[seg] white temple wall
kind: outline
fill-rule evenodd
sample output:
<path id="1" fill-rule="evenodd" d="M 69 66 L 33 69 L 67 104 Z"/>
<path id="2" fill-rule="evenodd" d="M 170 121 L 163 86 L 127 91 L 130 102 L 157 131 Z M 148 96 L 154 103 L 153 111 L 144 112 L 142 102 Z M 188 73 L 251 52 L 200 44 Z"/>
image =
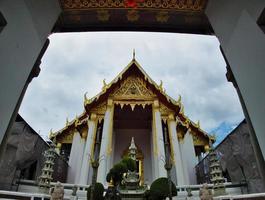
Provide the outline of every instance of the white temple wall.
<path id="1" fill-rule="evenodd" d="M 151 137 L 150 130 L 146 129 L 116 129 L 115 132 L 115 141 L 114 158 L 114 164 L 120 161 L 125 150 L 129 147 L 131 140 L 132 137 L 134 137 L 134 140 L 137 147 L 139 147 L 143 154 L 144 158 L 144 182 L 150 184 L 152 183 L 153 179 L 152 173 L 151 144 Z"/>

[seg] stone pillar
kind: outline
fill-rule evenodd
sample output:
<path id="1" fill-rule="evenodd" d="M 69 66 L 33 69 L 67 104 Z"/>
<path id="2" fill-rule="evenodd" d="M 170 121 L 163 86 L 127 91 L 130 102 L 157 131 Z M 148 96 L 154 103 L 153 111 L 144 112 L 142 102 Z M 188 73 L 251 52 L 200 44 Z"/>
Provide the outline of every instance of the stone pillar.
<path id="1" fill-rule="evenodd" d="M 41 0 L 28 1 L 14 0 L 2 0 L 0 3 L 0 11 L 6 21 L 6 24 L 3 28 L 0 34 L 0 78 L 1 82 L 0 89 L 0 113 L 1 111 L 0 120 L 0 144 L 4 135 L 7 131 L 8 127 L 12 127 L 11 119 L 15 120 L 18 109 L 23 98 L 23 94 L 26 90 L 27 85 L 27 81 L 34 65 L 36 64 L 36 60 L 40 60 L 39 56 L 48 36 L 51 32 L 54 25 L 61 12 L 61 9 L 58 0 L 49 0 L 45 1 Z"/>
<path id="2" fill-rule="evenodd" d="M 156 160 L 155 163 L 157 163 L 157 177 L 155 178 L 163 177 L 167 177 L 167 173 L 165 167 L 165 156 L 164 141 L 163 136 L 162 123 L 161 114 L 159 110 L 159 101 L 157 100 L 155 100 L 153 104 L 153 114 L 154 128 L 153 132 L 154 142 L 154 160 Z"/>
<path id="3" fill-rule="evenodd" d="M 69 165 L 68 170 L 67 179 L 67 183 L 75 183 L 75 178 L 78 171 L 80 170 L 77 164 L 79 157 L 79 156 L 83 150 L 83 148 L 80 153 L 80 146 L 79 146 L 81 141 L 81 137 L 78 131 L 76 129 L 73 135 L 73 138 L 70 155 L 68 165 Z"/>
<path id="4" fill-rule="evenodd" d="M 88 178 L 90 167 L 90 160 L 92 157 L 93 151 L 92 149 L 95 135 L 97 127 L 97 115 L 92 113 L 89 120 L 88 121 L 88 132 L 85 147 L 82 161 L 82 165 L 81 170 L 79 182 L 81 184 L 88 184 Z"/>
<path id="5" fill-rule="evenodd" d="M 255 144 L 255 136 L 251 136 L 254 147 L 255 154 L 258 155 L 258 165 L 259 171 L 263 178 L 263 185 L 265 185 L 265 172 L 264 168 L 265 148 L 265 122 L 264 124 L 265 109 L 264 105 L 265 99 L 265 81 L 264 77 L 265 71 L 265 58 L 264 54 L 265 50 L 265 40 L 264 33 L 257 22 L 265 6 L 265 1 L 257 0 L 247 1 L 249 0 L 241 0 L 240 2 L 235 0 L 209 0 L 207 7 L 205 12 L 213 28 L 216 35 L 220 42 L 226 61 L 229 63 L 239 89 L 241 98 L 243 102 L 242 106 L 246 108 L 245 111 L 249 117 L 249 121 L 253 126 L 257 138 L 258 144 Z"/>
<path id="6" fill-rule="evenodd" d="M 180 146 L 177 135 L 177 130 L 176 132 L 177 125 L 175 120 L 174 115 L 170 114 L 168 118 L 168 126 L 170 141 L 171 148 L 173 155 L 173 163 L 175 166 L 176 173 L 177 179 L 177 185 L 182 185 L 186 184 L 185 181 L 184 175 L 182 158 L 180 150 Z"/>
<path id="7" fill-rule="evenodd" d="M 184 136 L 182 147 L 183 151 L 182 152 L 183 163 L 184 161 L 187 169 L 187 181 L 189 181 L 185 184 L 196 184 L 196 180 L 195 165 L 197 164 L 197 160 L 194 147 L 193 139 L 192 135 L 189 130 L 188 130 Z"/>
<path id="8" fill-rule="evenodd" d="M 104 185 L 106 185 L 106 176 L 108 172 L 108 163 L 110 158 L 111 146 L 110 141 L 111 143 L 112 133 L 113 132 L 112 128 L 114 108 L 113 100 L 112 99 L 108 99 L 107 105 L 107 109 L 105 114 L 104 119 L 103 129 L 101 143 L 99 159 L 99 166 L 98 171 L 97 182 L 99 182 L 103 184 Z"/>

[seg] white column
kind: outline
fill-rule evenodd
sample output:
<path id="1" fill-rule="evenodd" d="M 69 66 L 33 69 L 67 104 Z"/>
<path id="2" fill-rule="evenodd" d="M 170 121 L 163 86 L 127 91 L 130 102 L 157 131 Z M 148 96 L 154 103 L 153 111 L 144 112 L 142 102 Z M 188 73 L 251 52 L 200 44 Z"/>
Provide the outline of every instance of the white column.
<path id="1" fill-rule="evenodd" d="M 182 154 L 183 162 L 185 162 L 187 170 L 187 179 L 188 183 L 186 184 L 196 184 L 196 177 L 195 166 L 197 163 L 197 161 L 194 146 L 193 139 L 192 135 L 189 130 L 188 130 L 184 137 L 183 142 L 183 148 Z"/>
<path id="2" fill-rule="evenodd" d="M 75 179 L 76 175 L 80 169 L 79 168 L 77 164 L 78 160 L 83 158 L 79 156 L 82 152 L 83 150 L 82 148 L 81 152 L 79 146 L 81 141 L 81 137 L 78 131 L 75 130 L 73 137 L 73 139 L 71 149 L 70 156 L 68 164 L 69 166 L 68 165 L 67 183 L 75 183 Z"/>
<path id="3" fill-rule="evenodd" d="M 92 148 L 96 131 L 96 125 L 97 127 L 96 118 L 96 114 L 91 114 L 90 118 L 88 121 L 88 133 L 85 146 L 83 157 L 81 170 L 79 182 L 81 184 L 88 184 L 88 178 L 90 167 L 90 160 L 92 153 Z"/>
<path id="4" fill-rule="evenodd" d="M 154 147 L 154 151 L 155 155 L 154 160 L 157 160 L 157 173 L 158 177 L 156 178 L 163 177 L 167 177 L 167 173 L 165 167 L 164 168 L 165 162 L 165 154 L 164 143 L 163 134 L 162 123 L 161 114 L 159 110 L 159 101 L 157 100 L 155 100 L 153 106 L 153 111 L 154 129 L 153 133 L 154 139 L 154 143 L 155 141 Z"/>
<path id="5" fill-rule="evenodd" d="M 112 135 L 113 112 L 114 110 L 113 100 L 112 99 L 108 99 L 107 108 L 104 118 L 104 121 L 102 135 L 100 151 L 99 160 L 99 165 L 97 178 L 97 182 L 99 182 L 103 184 L 104 185 L 106 185 L 106 178 L 108 167 L 108 163 L 110 155 L 110 151 L 112 151 L 109 149 L 111 144 L 110 143 Z"/>
<path id="6" fill-rule="evenodd" d="M 76 161 L 77 168 L 76 168 L 77 170 L 75 176 L 75 184 L 79 184 L 80 182 L 80 177 L 82 165 L 83 157 L 85 150 L 86 137 L 87 133 L 86 135 L 83 131 L 83 133 L 79 133 L 81 134 L 80 143 L 78 145 L 78 152 L 80 152 L 79 156 L 78 154 L 78 159 Z"/>
<path id="7" fill-rule="evenodd" d="M 7 22 L 6 26 L 4 26 L 0 35 L 0 78 L 1 82 L 0 87 L 0 135 L 0 144 L 7 129 L 12 116 L 16 116 L 18 108 L 20 102 L 18 102 L 23 92 L 23 90 L 33 66 L 41 50 L 57 19 L 61 12 L 60 4 L 58 0 L 50 0 L 46 1 L 40 0 L 29 1 L 13 0 L 0 0 L 0 10 Z"/>
<path id="8" fill-rule="evenodd" d="M 186 159 L 185 160 L 186 156 L 187 156 L 185 151 L 183 147 L 184 147 L 184 142 L 183 138 L 180 140 L 179 141 L 180 152 L 181 158 L 183 169 L 183 174 L 184 180 L 183 184 L 185 185 L 189 185 L 190 184 L 189 180 L 188 169 Z"/>
<path id="9" fill-rule="evenodd" d="M 152 180 L 150 180 L 151 182 L 150 184 L 155 180 L 158 178 L 158 172 L 157 168 L 158 168 L 157 158 L 156 154 L 157 155 L 155 151 L 155 127 L 154 118 L 152 124 L 151 140 L 151 147 L 152 163 Z"/>
<path id="10" fill-rule="evenodd" d="M 169 115 L 168 123 L 168 127 L 170 139 L 171 148 L 173 152 L 174 163 L 176 172 L 177 180 L 177 185 L 185 185 L 186 183 L 184 175 L 183 164 L 180 148 L 180 146 L 177 135 L 177 130 L 176 132 L 177 125 L 175 119 L 173 115 Z"/>

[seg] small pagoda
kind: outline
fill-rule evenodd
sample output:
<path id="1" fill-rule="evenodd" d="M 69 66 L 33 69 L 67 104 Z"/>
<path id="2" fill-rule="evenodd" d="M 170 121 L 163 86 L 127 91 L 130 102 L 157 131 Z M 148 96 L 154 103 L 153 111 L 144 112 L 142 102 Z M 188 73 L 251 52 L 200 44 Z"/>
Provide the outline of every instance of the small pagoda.
<path id="1" fill-rule="evenodd" d="M 53 168 L 56 155 L 55 145 L 52 143 L 50 146 L 50 148 L 44 152 L 45 162 L 44 161 L 44 166 L 42 169 L 42 173 L 40 177 L 39 176 L 39 181 L 38 185 L 39 185 L 40 192 L 47 193 L 49 193 L 50 184 L 53 178 L 52 179 L 53 171 L 54 171 Z"/>
<path id="2" fill-rule="evenodd" d="M 138 173 L 134 170 L 135 171 L 128 171 L 124 177 L 123 180 L 125 188 L 121 189 L 121 187 L 119 191 L 121 197 L 126 199 L 131 198 L 139 199 L 139 200 L 143 199 L 145 194 L 147 190 L 147 188 L 146 186 L 142 187 L 140 187 L 140 178 Z M 134 137 L 132 137 L 130 146 L 129 147 L 129 157 L 135 161 L 136 161 L 136 158 L 137 148 L 134 141 Z"/>
<path id="3" fill-rule="evenodd" d="M 139 186 L 140 181 L 139 174 L 135 171 L 129 171 L 125 174 L 127 175 L 124 177 L 125 188 L 129 190 L 134 190 L 138 188 Z M 134 137 L 132 137 L 131 142 L 129 149 L 129 155 L 132 160 L 136 161 L 136 154 L 137 148 L 134 141 Z"/>
<path id="4" fill-rule="evenodd" d="M 213 182 L 214 196 L 226 195 L 225 188 L 224 184 L 225 180 L 223 176 L 221 166 L 219 160 L 218 160 L 216 151 L 214 151 L 212 147 L 211 147 L 209 155 L 210 159 L 210 180 L 212 184 Z"/>

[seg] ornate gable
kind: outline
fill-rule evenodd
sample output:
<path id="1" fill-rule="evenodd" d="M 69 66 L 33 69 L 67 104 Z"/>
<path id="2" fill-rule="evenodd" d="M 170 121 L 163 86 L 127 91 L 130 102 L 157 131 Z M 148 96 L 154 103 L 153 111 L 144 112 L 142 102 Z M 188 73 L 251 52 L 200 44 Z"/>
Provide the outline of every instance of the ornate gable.
<path id="1" fill-rule="evenodd" d="M 115 100 L 151 100 L 155 98 L 156 96 L 151 90 L 146 87 L 146 82 L 142 79 L 141 78 L 134 75 L 127 77 L 122 83 L 121 81 L 121 85 L 114 90 L 113 94 L 109 95 Z"/>

